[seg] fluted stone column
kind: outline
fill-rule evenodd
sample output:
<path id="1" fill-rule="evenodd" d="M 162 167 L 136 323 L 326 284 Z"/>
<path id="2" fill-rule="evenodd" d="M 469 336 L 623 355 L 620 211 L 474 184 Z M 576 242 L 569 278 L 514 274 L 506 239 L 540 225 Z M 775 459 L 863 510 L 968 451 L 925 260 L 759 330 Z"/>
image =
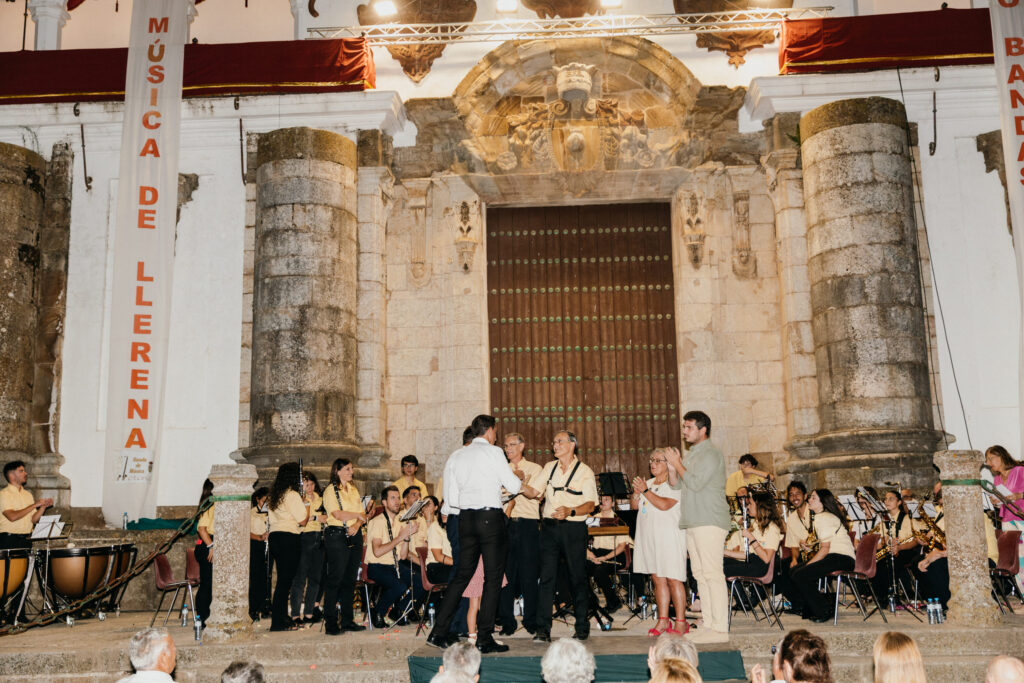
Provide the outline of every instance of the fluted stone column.
<path id="1" fill-rule="evenodd" d="M 356 148 L 353 142 L 335 133 L 307 128 L 277 129 L 260 137 L 257 156 L 257 207 L 255 244 L 251 398 L 251 441 L 244 458 L 262 469 L 262 479 L 279 463 L 299 459 L 325 477 L 334 457 L 358 457 L 355 428 L 357 351 L 356 320 L 357 265 L 356 180 Z"/>
<path id="2" fill-rule="evenodd" d="M 253 629 L 248 610 L 249 580 L 249 565 L 250 499 L 257 476 L 256 467 L 248 464 L 236 465 L 218 464 L 212 466 L 209 476 L 214 485 L 213 496 L 239 496 L 239 500 L 217 500 L 214 519 L 213 576 L 211 613 L 203 636 L 213 641 L 252 636 Z"/>
<path id="3" fill-rule="evenodd" d="M 839 101 L 818 108 L 802 116 L 800 127 L 807 225 L 808 272 L 821 431 L 796 455 L 806 459 L 789 470 L 812 474 L 816 485 L 846 489 L 856 484 L 897 480 L 908 486 L 925 486 L 935 479 L 930 460 L 940 436 L 932 427 L 926 344 L 905 110 L 900 103 L 882 97 Z"/>
<path id="4" fill-rule="evenodd" d="M 35 25 L 34 49 L 38 51 L 43 50 L 60 50 L 62 30 L 70 15 L 67 9 L 67 0 L 28 0 L 28 7 Z"/>
<path id="5" fill-rule="evenodd" d="M 951 596 L 949 603 L 948 618 L 950 623 L 974 626 L 991 626 L 999 622 L 999 611 L 991 596 L 992 589 L 988 565 L 985 525 L 990 523 L 983 512 L 979 485 L 972 483 L 958 483 L 978 480 L 980 468 L 984 463 L 984 456 L 980 451 L 962 450 L 948 450 L 934 453 L 934 463 L 939 469 L 943 484 L 942 492 L 943 512 L 947 531 L 946 535 Z"/>
<path id="6" fill-rule="evenodd" d="M 34 303 L 34 281 L 39 259 L 37 242 L 43 210 L 46 161 L 31 150 L 0 142 L 0 461 L 27 460 L 30 452 L 30 419 L 33 397 L 34 359 L 33 355 L 36 332 L 36 309 Z"/>

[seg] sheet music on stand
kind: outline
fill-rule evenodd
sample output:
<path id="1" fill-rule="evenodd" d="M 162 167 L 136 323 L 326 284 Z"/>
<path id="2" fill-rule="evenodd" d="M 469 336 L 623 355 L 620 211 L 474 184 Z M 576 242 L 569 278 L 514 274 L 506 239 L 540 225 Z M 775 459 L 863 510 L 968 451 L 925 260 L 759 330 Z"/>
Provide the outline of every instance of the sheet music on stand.
<path id="1" fill-rule="evenodd" d="M 905 503 L 910 514 L 913 519 L 920 519 L 919 510 L 919 501 L 910 499 L 912 500 L 905 500 Z"/>
<path id="2" fill-rule="evenodd" d="M 851 494 L 843 494 L 838 497 L 840 503 L 846 512 L 851 522 L 856 521 L 865 521 L 866 518 L 855 496 Z"/>
<path id="3" fill-rule="evenodd" d="M 399 517 L 399 521 L 404 522 L 412 520 L 417 516 L 424 505 L 427 502 L 426 499 L 419 499 L 403 513 Z"/>
<path id="4" fill-rule="evenodd" d="M 60 514 L 55 515 L 45 515 L 40 518 L 33 530 L 31 536 L 31 540 L 37 540 L 58 538 L 62 536 L 65 525 L 60 519 Z"/>

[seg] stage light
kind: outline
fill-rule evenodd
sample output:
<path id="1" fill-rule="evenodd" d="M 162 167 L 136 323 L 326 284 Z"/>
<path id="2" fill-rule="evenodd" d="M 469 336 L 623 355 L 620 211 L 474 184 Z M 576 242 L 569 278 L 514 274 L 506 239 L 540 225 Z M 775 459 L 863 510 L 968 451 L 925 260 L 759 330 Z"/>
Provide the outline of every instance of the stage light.
<path id="1" fill-rule="evenodd" d="M 496 12 L 505 14 L 518 12 L 518 0 L 496 0 Z"/>
<path id="2" fill-rule="evenodd" d="M 622 7 L 622 0 L 600 0 L 600 4 L 601 8 L 606 9 L 618 9 Z"/>
<path id="3" fill-rule="evenodd" d="M 373 7 L 377 15 L 382 18 L 395 16 L 397 13 L 397 9 L 393 0 L 374 0 Z"/>

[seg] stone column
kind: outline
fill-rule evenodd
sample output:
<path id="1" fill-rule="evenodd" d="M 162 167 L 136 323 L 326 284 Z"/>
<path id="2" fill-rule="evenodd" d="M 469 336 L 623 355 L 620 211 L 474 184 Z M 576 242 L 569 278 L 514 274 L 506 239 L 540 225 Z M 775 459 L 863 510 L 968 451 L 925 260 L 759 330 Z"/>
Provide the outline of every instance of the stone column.
<path id="1" fill-rule="evenodd" d="M 70 17 L 66 9 L 67 0 L 28 0 L 28 8 L 35 26 L 34 50 L 59 50 L 61 46 L 61 37 L 63 26 Z"/>
<path id="2" fill-rule="evenodd" d="M 387 416 L 384 395 L 386 372 L 387 295 L 386 284 L 385 237 L 395 178 L 389 169 L 392 145 L 390 137 L 378 130 L 359 131 L 358 142 L 358 238 L 357 339 L 358 367 L 357 378 L 356 435 L 362 449 L 357 476 L 366 486 L 363 490 L 376 491 L 383 482 L 390 482 L 393 478 L 386 465 L 388 459 L 386 427 Z"/>
<path id="3" fill-rule="evenodd" d="M 357 458 L 361 450 L 355 445 L 356 374 L 357 366 L 356 314 L 357 271 L 356 174 L 355 143 L 333 132 L 303 128 L 275 130 L 260 137 L 257 158 L 257 209 L 255 238 L 251 396 L 251 441 L 244 458 L 260 468 L 264 480 L 278 464 L 300 458 L 324 479 L 335 457 Z"/>
<path id="4" fill-rule="evenodd" d="M 214 485 L 213 496 L 241 496 L 240 500 L 217 501 L 214 520 L 213 577 L 211 614 L 203 636 L 213 641 L 252 636 L 252 622 L 248 615 L 249 565 L 250 498 L 257 475 L 255 467 L 247 464 L 239 465 L 218 464 L 212 466 L 209 476 Z"/>
<path id="5" fill-rule="evenodd" d="M 31 452 L 30 430 L 34 371 L 34 347 L 36 332 L 36 308 L 34 298 L 34 284 L 39 261 L 38 237 L 43 210 L 46 163 L 42 157 L 27 149 L 0 142 L 0 461 L 30 460 L 27 454 Z"/>
<path id="6" fill-rule="evenodd" d="M 992 626 L 999 622 L 999 611 L 991 596 L 991 583 L 988 566 L 985 525 L 990 523 L 983 512 L 979 485 L 952 482 L 977 480 L 985 458 L 980 451 L 960 450 L 948 450 L 934 453 L 934 463 L 939 469 L 943 484 L 942 492 L 943 512 L 947 529 L 955 532 L 946 534 L 951 598 L 949 602 L 948 621 L 959 625 L 980 626 Z"/>
<path id="7" fill-rule="evenodd" d="M 930 460 L 940 436 L 932 427 L 924 319 L 905 112 L 901 103 L 881 97 L 832 102 L 802 116 L 800 127 L 807 223 L 808 270 L 821 429 L 811 442 L 818 455 L 804 463 L 804 471 L 816 474 L 816 485 L 845 489 L 857 484 L 898 480 L 905 486 L 926 486 L 935 479 Z"/>
<path id="8" fill-rule="evenodd" d="M 767 154 L 762 160 L 767 173 L 769 195 L 775 212 L 775 228 L 780 288 L 780 309 L 783 356 L 783 378 L 786 394 L 787 450 L 794 459 L 793 469 L 799 471 L 799 457 L 815 457 L 818 451 L 807 444 L 808 437 L 819 432 L 818 399 L 810 291 L 807 263 L 807 234 L 803 175 L 799 149 L 790 136 L 798 132 L 799 116 L 794 113 L 782 113 L 765 122 Z M 783 463 L 780 469 L 797 475 Z"/>

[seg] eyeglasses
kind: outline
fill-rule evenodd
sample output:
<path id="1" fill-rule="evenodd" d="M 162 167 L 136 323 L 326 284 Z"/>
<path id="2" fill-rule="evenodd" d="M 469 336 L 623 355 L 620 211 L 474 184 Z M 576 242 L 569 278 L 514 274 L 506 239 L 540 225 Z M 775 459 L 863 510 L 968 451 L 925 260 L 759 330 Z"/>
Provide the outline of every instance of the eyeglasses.
<path id="1" fill-rule="evenodd" d="M 667 459 L 661 458 L 662 459 L 656 458 L 649 458 L 649 463 L 663 462 L 667 462 Z"/>

